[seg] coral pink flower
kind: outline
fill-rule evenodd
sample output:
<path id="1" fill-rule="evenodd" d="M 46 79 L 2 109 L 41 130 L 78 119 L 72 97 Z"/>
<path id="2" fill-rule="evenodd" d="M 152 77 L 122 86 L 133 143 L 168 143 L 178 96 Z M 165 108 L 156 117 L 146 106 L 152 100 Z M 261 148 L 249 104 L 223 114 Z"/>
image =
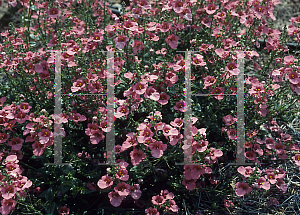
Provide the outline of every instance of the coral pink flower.
<path id="1" fill-rule="evenodd" d="M 174 198 L 174 194 L 173 193 L 168 191 L 169 190 L 161 190 L 161 191 L 160 195 L 164 197 L 166 200 L 170 199 L 170 200 Z"/>
<path id="2" fill-rule="evenodd" d="M 178 101 L 180 102 L 176 102 L 176 106 L 175 104 L 174 109 L 180 111 L 181 112 L 185 112 L 186 111 L 185 108 L 185 102 L 182 100 Z"/>
<path id="3" fill-rule="evenodd" d="M 233 207 L 234 205 L 232 201 L 224 199 L 224 207 L 227 208 Z"/>
<path id="4" fill-rule="evenodd" d="M 262 188 L 266 190 L 269 190 L 270 188 L 270 184 L 265 178 L 261 177 L 260 177 L 253 186 L 257 188 Z"/>
<path id="5" fill-rule="evenodd" d="M 84 89 L 85 85 L 84 81 L 80 78 L 81 79 L 78 79 L 75 83 L 74 81 L 72 88 L 71 86 L 71 90 L 73 93 L 78 91 Z"/>
<path id="6" fill-rule="evenodd" d="M 186 3 L 181 1 L 178 1 L 174 2 L 172 6 L 173 6 L 174 11 L 178 14 L 182 13 L 186 5 Z"/>
<path id="7" fill-rule="evenodd" d="M 237 64 L 233 62 L 231 62 L 227 63 L 227 66 L 225 67 L 225 71 L 229 71 L 231 75 L 238 75 L 240 71 L 239 70 L 237 67 Z"/>
<path id="8" fill-rule="evenodd" d="M 135 40 L 133 44 L 132 43 L 133 50 L 135 54 L 139 52 L 143 49 L 144 45 L 144 43 L 138 40 Z"/>
<path id="9" fill-rule="evenodd" d="M 52 18 L 56 19 L 57 18 L 59 14 L 61 14 L 60 10 L 59 10 L 56 8 L 51 8 L 51 9 L 47 11 L 47 15 L 48 14 L 50 18 Z"/>
<path id="10" fill-rule="evenodd" d="M 32 107 L 27 103 L 21 102 L 20 105 L 17 105 L 17 109 L 18 108 L 24 113 L 28 113 Z"/>
<path id="11" fill-rule="evenodd" d="M 136 83 L 132 88 L 137 94 L 141 95 L 145 93 L 148 85 L 144 82 L 138 82 L 140 83 Z"/>
<path id="12" fill-rule="evenodd" d="M 135 166 L 139 165 L 139 164 L 142 160 L 146 158 L 146 154 L 145 153 L 144 154 L 142 150 L 132 149 L 134 150 L 130 152 L 131 160 L 132 164 Z"/>
<path id="13" fill-rule="evenodd" d="M 1 193 L 3 198 L 5 199 L 9 199 L 13 198 L 15 194 L 17 191 L 16 187 L 12 185 L 8 186 L 5 186 L 0 188 Z"/>
<path id="14" fill-rule="evenodd" d="M 232 140 L 236 140 L 237 138 L 237 130 L 235 129 L 229 129 L 231 130 L 227 130 L 226 132 L 228 136 L 228 138 Z"/>
<path id="15" fill-rule="evenodd" d="M 121 50 L 125 47 L 127 41 L 128 43 L 129 39 L 129 38 L 124 35 L 119 35 L 118 37 L 114 39 L 114 40 L 116 44 L 116 48 L 117 48 Z"/>
<path id="16" fill-rule="evenodd" d="M 300 154 L 295 154 L 292 158 L 297 166 L 300 166 Z"/>
<path id="17" fill-rule="evenodd" d="M 174 34 L 170 35 L 164 40 L 168 43 L 167 44 L 173 49 L 176 49 L 178 45 L 178 43 L 179 37 L 174 35 Z"/>
<path id="18" fill-rule="evenodd" d="M 213 148 L 212 146 L 210 149 L 209 155 L 210 155 L 211 160 L 215 160 L 217 158 L 222 156 L 223 154 L 223 152 L 221 150 Z"/>
<path id="19" fill-rule="evenodd" d="M 110 198 L 110 203 L 115 207 L 119 207 L 121 204 L 124 197 L 121 196 L 117 193 L 119 192 L 111 192 L 108 194 L 109 200 Z"/>
<path id="20" fill-rule="evenodd" d="M 216 7 L 214 3 L 210 4 L 208 4 L 206 8 L 205 6 L 205 9 L 208 15 L 209 14 L 210 15 L 216 12 L 216 9 L 217 11 L 219 7 L 217 5 Z"/>
<path id="21" fill-rule="evenodd" d="M 276 176 L 274 172 L 268 172 L 266 176 L 265 177 L 271 184 L 275 184 L 277 180 L 276 181 Z"/>
<path id="22" fill-rule="evenodd" d="M 75 113 L 74 115 L 70 117 L 70 120 L 73 120 L 78 126 L 78 122 L 80 121 L 84 121 L 88 119 L 85 117 L 85 116 L 78 113 Z"/>
<path id="23" fill-rule="evenodd" d="M 38 133 L 39 138 L 39 142 L 42 144 L 46 144 L 54 135 L 52 132 L 47 129 L 42 129 L 41 132 Z"/>
<path id="24" fill-rule="evenodd" d="M 103 176 L 102 177 L 98 182 L 97 184 L 99 188 L 104 189 L 111 186 L 113 183 L 113 181 L 111 177 L 107 174 Z"/>
<path id="25" fill-rule="evenodd" d="M 90 136 L 91 145 L 92 144 L 99 144 L 100 141 L 105 139 L 105 137 L 103 133 L 103 132 L 98 129 L 96 130 L 92 130 Z"/>
<path id="26" fill-rule="evenodd" d="M 9 134 L 4 133 L 0 133 L 0 144 L 5 142 L 10 136 Z"/>
<path id="27" fill-rule="evenodd" d="M 134 133 L 132 132 L 125 135 L 127 136 L 126 142 L 125 140 L 122 145 L 123 149 L 123 151 L 124 151 L 129 148 L 133 146 L 136 146 L 138 143 L 135 136 L 133 135 Z"/>
<path id="28" fill-rule="evenodd" d="M 163 144 L 162 141 L 158 141 L 157 143 L 157 141 L 154 143 L 149 144 L 149 147 L 151 151 L 151 155 L 156 158 L 160 158 L 163 154 L 163 150 L 164 152 L 167 148 L 167 144 Z"/>
<path id="29" fill-rule="evenodd" d="M 142 190 L 141 192 L 139 184 L 134 184 L 134 185 L 130 187 L 129 192 L 130 190 L 129 196 L 130 194 L 132 198 L 136 200 L 140 198 L 142 194 Z"/>
<path id="30" fill-rule="evenodd" d="M 195 184 L 196 180 L 195 179 L 191 179 L 191 180 L 184 179 L 182 182 L 182 184 L 187 188 L 185 189 L 192 190 L 196 187 L 196 182 Z"/>
<path id="31" fill-rule="evenodd" d="M 235 118 L 231 115 L 227 115 L 222 118 L 222 119 L 225 123 L 225 125 L 229 126 L 233 124 L 237 121 L 237 118 Z"/>
<path id="32" fill-rule="evenodd" d="M 300 77 L 299 73 L 295 71 L 290 72 L 287 76 L 286 76 L 290 83 L 293 84 L 297 85 L 300 81 L 299 77 Z"/>
<path id="33" fill-rule="evenodd" d="M 160 29 L 160 31 L 164 33 L 169 31 L 171 28 L 171 26 L 169 22 L 164 22 L 156 28 Z"/>
<path id="34" fill-rule="evenodd" d="M 215 84 L 216 80 L 215 77 L 211 76 L 206 76 L 204 79 L 204 85 L 205 85 L 203 89 L 206 89 L 211 86 Z"/>
<path id="35" fill-rule="evenodd" d="M 118 183 L 116 187 L 115 186 L 114 190 L 116 193 L 117 191 L 120 196 L 124 196 L 124 197 L 128 195 L 129 195 L 129 193 L 130 185 L 129 185 L 124 182 L 120 183 Z"/>
<path id="36" fill-rule="evenodd" d="M 250 160 L 255 160 L 256 159 L 256 155 L 255 152 L 251 151 L 248 151 L 244 153 L 245 157 Z"/>
<path id="37" fill-rule="evenodd" d="M 154 208 L 150 207 L 151 208 L 145 209 L 145 211 L 146 215 L 159 215 L 160 213 L 156 210 L 158 209 Z"/>
<path id="38" fill-rule="evenodd" d="M 128 172 L 125 167 L 122 167 L 121 165 L 121 169 L 115 174 L 116 178 L 117 178 L 123 181 L 127 181 L 129 178 Z"/>
<path id="39" fill-rule="evenodd" d="M 282 190 L 282 191 L 284 194 L 287 190 L 287 184 L 285 184 L 282 178 L 278 178 L 280 179 L 277 179 L 276 187 L 281 190 Z"/>
<path id="40" fill-rule="evenodd" d="M 68 206 L 61 206 L 59 210 L 58 211 L 60 215 L 68 215 L 70 211 L 70 209 L 66 207 Z"/>
<path id="41" fill-rule="evenodd" d="M 151 129 L 147 127 L 148 128 L 146 128 L 143 130 L 141 130 L 139 136 L 137 136 L 137 139 L 139 143 L 144 143 L 147 138 L 152 137 L 153 137 L 154 134 L 151 130 Z"/>
<path id="42" fill-rule="evenodd" d="M 184 122 L 183 119 L 179 118 L 175 118 L 174 121 L 173 121 L 170 123 L 172 126 L 181 128 L 182 127 Z"/>
<path id="43" fill-rule="evenodd" d="M 164 204 L 166 200 L 165 200 L 163 196 L 157 195 L 155 196 L 153 196 L 151 201 L 153 205 L 160 205 Z"/>
<path id="44" fill-rule="evenodd" d="M 244 166 L 240 166 L 237 170 L 238 170 L 238 172 L 244 176 L 246 177 L 244 178 L 248 178 L 253 172 L 253 168 L 249 166 L 245 167 Z"/>
<path id="45" fill-rule="evenodd" d="M 236 183 L 236 188 L 237 188 L 235 192 L 236 192 L 237 196 L 243 196 L 251 191 L 251 187 L 249 187 L 249 185 L 247 183 L 243 182 L 240 182 Z"/>
<path id="46" fill-rule="evenodd" d="M 149 4 L 147 0 L 141 0 L 138 2 L 138 6 L 142 7 L 144 9 L 151 9 L 151 5 Z"/>
<path id="47" fill-rule="evenodd" d="M 171 210 L 173 212 L 178 212 L 179 207 L 177 207 L 179 206 L 175 204 L 177 203 L 173 200 L 170 200 L 169 198 L 168 203 L 169 201 L 169 206 L 166 206 L 166 209 Z"/>
<path id="48" fill-rule="evenodd" d="M 13 147 L 10 149 L 15 150 L 20 150 L 22 147 L 23 142 L 24 144 L 24 140 L 19 138 L 19 137 L 15 138 L 12 138 L 12 140 L 8 142 L 8 146 L 9 146 Z"/>
<path id="49" fill-rule="evenodd" d="M 14 207 L 15 209 L 16 203 L 17 205 L 16 201 L 15 201 L 11 199 L 4 199 L 1 201 L 1 205 L 2 205 L 0 209 L 0 213 L 3 215 L 8 215 L 11 211 Z"/>
<path id="50" fill-rule="evenodd" d="M 225 96 L 221 94 L 224 94 L 224 88 L 222 87 L 216 87 L 218 88 L 212 88 L 214 89 L 210 90 L 212 95 L 213 94 L 220 94 L 218 95 L 213 95 L 212 97 L 216 98 L 218 100 L 222 100 L 224 97 Z"/>
<path id="51" fill-rule="evenodd" d="M 36 142 L 32 144 L 32 145 L 33 150 L 34 148 L 33 153 L 35 156 L 40 156 L 42 155 L 44 151 L 47 146 L 46 144 L 42 144 L 38 141 L 34 141 Z"/>
<path id="52" fill-rule="evenodd" d="M 160 96 L 159 100 L 158 101 L 160 104 L 165 105 L 167 104 L 169 99 L 170 99 L 170 96 L 165 93 L 161 93 Z"/>

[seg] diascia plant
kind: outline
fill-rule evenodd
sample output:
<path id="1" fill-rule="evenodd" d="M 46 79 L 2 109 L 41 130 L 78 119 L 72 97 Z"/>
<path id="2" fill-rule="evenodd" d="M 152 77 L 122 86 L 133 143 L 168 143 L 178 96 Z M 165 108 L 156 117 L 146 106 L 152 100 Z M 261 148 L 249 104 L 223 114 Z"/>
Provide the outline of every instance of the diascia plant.
<path id="1" fill-rule="evenodd" d="M 12 27 L 10 31 L 2 32 L 3 42 L 0 46 L 0 69 L 6 76 L 7 82 L 1 87 L 0 140 L 10 169 L 18 169 L 18 160 L 22 161 L 27 175 L 17 179 L 1 180 L 1 214 L 8 214 L 13 209 L 18 212 L 20 203 L 32 206 L 26 208 L 30 213 L 42 210 L 42 214 L 90 214 L 101 213 L 102 209 L 111 214 L 122 214 L 122 208 L 134 207 L 146 214 L 178 213 L 185 208 L 196 212 L 199 208 L 193 203 L 199 200 L 200 192 L 205 191 L 212 200 L 209 211 L 223 213 L 234 208 L 237 202 L 253 200 L 260 195 L 264 196 L 267 204 L 278 205 L 277 195 L 287 192 L 286 171 L 278 165 L 291 160 L 298 169 L 300 157 L 298 143 L 289 135 L 280 130 L 276 120 L 292 119 L 296 115 L 292 108 L 300 99 L 299 62 L 282 43 L 289 38 L 296 38 L 299 44 L 299 17 L 291 18 L 292 24 L 283 32 L 272 28 L 273 10 L 279 1 L 157 1 L 132 1 L 129 7 L 124 6 L 120 17 L 112 13 L 107 4 L 101 1 L 59 1 L 51 2 L 35 1 L 19 1 L 23 8 L 23 27 Z M 224 95 L 237 93 L 237 76 L 241 72 L 237 62 L 241 57 L 247 60 L 245 66 L 252 65 L 259 73 L 254 76 L 245 75 L 245 159 L 255 164 L 230 168 L 223 174 L 220 166 L 235 160 L 237 135 L 236 101 Z M 102 51 L 124 51 L 114 53 L 115 92 L 115 144 L 116 164 L 108 167 L 104 165 L 106 154 L 105 144 L 108 127 L 106 97 L 92 94 L 105 94 L 107 90 L 107 68 L 108 60 Z M 61 70 L 62 90 L 63 97 L 62 114 L 59 122 L 63 124 L 63 161 L 71 165 L 59 166 L 45 165 L 52 161 L 54 144 L 54 100 L 55 54 L 54 50 L 61 50 Z M 188 110 L 185 101 L 185 76 L 187 65 L 191 65 L 192 93 L 213 94 L 206 98 L 193 98 L 191 123 L 184 127 L 184 113 Z M 32 185 L 32 195 L 23 200 L 16 195 Z M 190 150 L 190 164 L 178 165 L 183 162 L 183 150 Z M 286 106 L 277 104 L 287 94 L 292 94 L 292 101 Z M 257 61 L 262 53 L 268 53 L 269 60 L 261 65 Z M 186 53 L 175 52 L 191 50 L 191 63 L 186 62 Z M 266 47 L 262 49 L 256 39 L 265 39 Z M 8 1 L 13 8 L 18 5 L 18 1 Z M 239 177 L 232 178 L 237 172 Z M 216 112 L 216 106 L 222 107 Z M 229 186 L 234 181 L 234 187 Z"/>

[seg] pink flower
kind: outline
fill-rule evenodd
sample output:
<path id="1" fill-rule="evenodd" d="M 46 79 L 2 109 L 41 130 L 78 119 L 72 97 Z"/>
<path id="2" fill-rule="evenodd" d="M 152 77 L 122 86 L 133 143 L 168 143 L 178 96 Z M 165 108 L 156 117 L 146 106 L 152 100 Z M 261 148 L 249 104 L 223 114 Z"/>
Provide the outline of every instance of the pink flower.
<path id="1" fill-rule="evenodd" d="M 120 170 L 115 174 L 116 178 L 117 178 L 123 181 L 127 181 L 129 178 L 128 172 L 125 167 L 121 166 Z"/>
<path id="2" fill-rule="evenodd" d="M 42 144 L 38 141 L 36 141 L 32 144 L 32 148 L 35 150 L 33 150 L 33 154 L 36 156 L 40 156 L 42 155 L 44 151 L 47 146 L 46 144 Z"/>
<path id="3" fill-rule="evenodd" d="M 159 215 L 160 213 L 156 210 L 158 209 L 154 208 L 150 207 L 151 208 L 145 209 L 145 211 L 146 215 Z"/>
<path id="4" fill-rule="evenodd" d="M 136 200 L 140 198 L 142 194 L 142 192 L 141 192 L 139 184 L 134 184 L 134 185 L 130 187 L 129 192 L 130 190 L 129 196 L 130 194 L 132 198 Z"/>
<path id="5" fill-rule="evenodd" d="M 173 193 L 168 191 L 169 190 L 161 190 L 161 191 L 160 195 L 163 196 L 167 201 L 169 199 L 170 200 L 174 198 L 174 194 Z"/>
<path id="6" fill-rule="evenodd" d="M 245 157 L 250 160 L 255 160 L 256 159 L 256 155 L 255 152 L 251 151 L 248 151 L 244 153 Z"/>
<path id="7" fill-rule="evenodd" d="M 1 201 L 1 205 L 2 205 L 0 209 L 0 213 L 3 215 L 8 215 L 11 211 L 14 207 L 15 209 L 16 203 L 17 205 L 16 201 L 15 201 L 12 199 L 4 199 Z"/>
<path id="8" fill-rule="evenodd" d="M 52 18 L 56 19 L 61 12 L 59 12 L 61 11 L 56 8 L 50 8 L 52 9 L 48 10 L 47 14 L 48 14 L 50 18 Z"/>
<path id="9" fill-rule="evenodd" d="M 162 141 L 157 142 L 157 141 L 154 143 L 149 144 L 149 147 L 151 151 L 151 155 L 156 158 L 160 158 L 163 154 L 163 150 L 164 152 L 167 148 L 167 144 L 163 144 Z"/>
<path id="10" fill-rule="evenodd" d="M 153 196 L 151 201 L 153 205 L 160 205 L 164 204 L 165 200 L 166 201 L 163 196 L 157 195 L 155 196 Z"/>
<path id="11" fill-rule="evenodd" d="M 262 188 L 266 190 L 269 190 L 270 188 L 270 184 L 265 178 L 261 177 L 260 177 L 253 186 L 257 188 Z"/>
<path id="12" fill-rule="evenodd" d="M 284 194 L 287 190 L 287 184 L 285 184 L 282 178 L 278 178 L 280 179 L 277 179 L 276 187 L 281 190 L 282 190 L 282 191 Z"/>
<path id="13" fill-rule="evenodd" d="M 297 166 L 300 166 L 300 154 L 295 154 L 292 158 Z"/>
<path id="14" fill-rule="evenodd" d="M 144 154 L 142 150 L 132 149 L 134 150 L 130 152 L 131 160 L 132 164 L 135 166 L 139 165 L 139 164 L 142 160 L 146 158 L 146 154 L 145 153 Z"/>
<path id="15" fill-rule="evenodd" d="M 265 177 L 271 184 L 275 184 L 277 180 L 276 181 L 276 176 L 274 172 L 268 172 L 266 176 Z"/>
<path id="16" fill-rule="evenodd" d="M 75 83 L 74 81 L 72 88 L 71 86 L 71 90 L 73 93 L 78 91 L 84 89 L 85 85 L 84 81 L 80 78 L 81 79 L 78 79 Z"/>
<path id="17" fill-rule="evenodd" d="M 243 196 L 251 191 L 251 189 L 247 183 L 243 182 L 240 182 L 236 183 L 236 188 L 237 188 L 235 192 L 236 192 L 237 196 Z"/>
<path id="18" fill-rule="evenodd" d="M 68 215 L 70 211 L 70 209 L 66 207 L 68 206 L 61 206 L 59 210 L 58 211 L 60 215 Z"/>
<path id="19" fill-rule="evenodd" d="M 111 177 L 107 174 L 103 176 L 102 177 L 98 182 L 97 184 L 99 188 L 104 189 L 111 186 L 113 183 L 113 181 Z"/>
<path id="20" fill-rule="evenodd" d="M 148 2 L 147 0 L 140 0 L 138 3 L 139 6 L 145 9 L 151 9 L 151 7 Z"/>
<path id="21" fill-rule="evenodd" d="M 176 105 L 174 107 L 175 110 L 178 110 L 182 112 L 183 112 L 187 111 L 183 109 L 185 109 L 185 102 L 182 100 L 178 101 L 180 102 L 176 102 Z"/>
<path id="22" fill-rule="evenodd" d="M 24 140 L 19 138 L 20 137 L 15 137 L 17 138 L 12 138 L 12 140 L 8 142 L 8 146 L 11 146 L 12 147 L 11 150 L 16 150 L 16 151 L 21 149 L 22 147 L 23 142 L 24 144 Z"/>
<path id="23" fill-rule="evenodd" d="M 17 5 L 17 0 L 9 0 L 8 3 L 10 5 L 13 7 L 16 7 Z M 1 2 L 0 4 L 1 6 Z"/>
<path id="24" fill-rule="evenodd" d="M 213 148 L 212 146 L 210 149 L 210 150 L 209 154 L 211 159 L 214 160 L 217 158 L 222 156 L 223 154 L 223 152 L 221 150 Z"/>
<path id="25" fill-rule="evenodd" d="M 119 193 L 117 192 L 111 192 L 108 194 L 109 200 L 110 198 L 110 203 L 115 207 L 119 207 L 121 204 L 124 197 L 119 195 Z"/>
<path id="26" fill-rule="evenodd" d="M 160 96 L 159 100 L 158 101 L 160 104 L 165 105 L 167 104 L 169 99 L 170 99 L 170 96 L 165 93 L 161 93 Z"/>
<path id="27" fill-rule="evenodd" d="M 148 85 L 144 82 L 138 82 L 140 83 L 136 83 L 132 88 L 137 94 L 141 95 L 145 93 Z"/>
<path id="28" fill-rule="evenodd" d="M 237 121 L 237 118 L 235 118 L 231 115 L 227 115 L 222 118 L 222 119 L 225 123 L 225 125 L 229 126 L 233 124 Z"/>
<path id="29" fill-rule="evenodd" d="M 5 186 L 0 188 L 1 193 L 3 198 L 8 200 L 14 197 L 14 196 L 17 191 L 16 187 L 12 185 L 8 186 Z"/>
<path id="30" fill-rule="evenodd" d="M 119 35 L 118 37 L 113 40 L 116 42 L 116 48 L 120 49 L 121 51 L 125 46 L 127 41 L 128 43 L 129 39 L 129 38 L 124 35 Z"/>
<path id="31" fill-rule="evenodd" d="M 124 196 L 124 197 L 128 195 L 129 195 L 129 193 L 130 185 L 129 185 L 124 182 L 120 183 L 118 183 L 116 187 L 115 186 L 114 190 L 116 193 L 117 191 L 120 196 Z"/>
<path id="32" fill-rule="evenodd" d="M 144 43 L 140 41 L 135 40 L 133 44 L 132 43 L 133 50 L 135 54 L 139 52 L 143 49 L 144 45 Z"/>
<path id="33" fill-rule="evenodd" d="M 253 168 L 249 166 L 245 167 L 243 166 L 241 166 L 237 169 L 239 173 L 245 176 L 245 178 L 248 178 L 253 172 Z"/>
<path id="34" fill-rule="evenodd" d="M 234 205 L 232 201 L 224 199 L 224 207 L 227 208 L 233 207 Z"/>
<path id="35" fill-rule="evenodd" d="M 209 14 L 210 15 L 216 12 L 217 9 L 218 11 L 218 6 L 214 6 L 216 5 L 213 3 L 212 4 L 208 4 L 206 8 L 205 6 L 205 9 L 208 15 Z"/>
<path id="36" fill-rule="evenodd" d="M 236 140 L 237 138 L 237 130 L 235 129 L 229 129 L 231 130 L 227 130 L 226 132 L 228 136 L 228 138 L 232 140 Z"/>
<path id="37" fill-rule="evenodd" d="M 176 49 L 178 45 L 178 41 L 179 37 L 174 35 L 174 34 L 170 35 L 165 39 L 165 40 L 169 46 L 173 49 Z"/>
<path id="38" fill-rule="evenodd" d="M 158 26 L 158 29 L 160 29 L 160 31 L 164 33 L 169 31 L 171 27 L 170 23 L 168 22 L 163 22 L 162 24 Z"/>
<path id="39" fill-rule="evenodd" d="M 184 179 L 182 182 L 182 184 L 187 188 L 185 189 L 192 190 L 196 187 L 196 182 L 195 184 L 196 180 L 195 179 L 191 179 L 191 180 Z"/>
<path id="40" fill-rule="evenodd" d="M 173 7 L 174 11 L 178 14 L 182 13 L 184 8 L 186 5 L 186 3 L 181 1 L 177 1 L 173 3 Z"/>
<path id="41" fill-rule="evenodd" d="M 168 203 L 169 201 L 169 206 L 166 206 L 166 209 L 171 210 L 173 212 L 177 212 L 179 208 L 176 204 L 177 203 L 173 200 L 170 200 L 169 198 Z"/>

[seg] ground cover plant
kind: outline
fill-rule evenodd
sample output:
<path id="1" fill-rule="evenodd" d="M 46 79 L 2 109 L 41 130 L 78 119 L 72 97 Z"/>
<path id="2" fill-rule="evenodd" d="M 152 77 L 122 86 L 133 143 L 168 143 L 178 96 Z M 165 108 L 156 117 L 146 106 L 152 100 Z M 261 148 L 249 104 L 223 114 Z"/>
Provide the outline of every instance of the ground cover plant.
<path id="1" fill-rule="evenodd" d="M 281 32 L 272 28 L 272 11 L 279 1 L 194 1 L 132 1 L 131 6 L 123 8 L 120 16 L 113 14 L 104 1 L 18 1 L 9 1 L 10 7 L 22 7 L 24 14 L 22 27 L 17 28 L 11 24 L 11 30 L 0 33 L 4 42 L 0 46 L 0 70 L 7 80 L 1 85 L 0 97 L 1 189 L 1 214 L 228 214 L 236 212 L 250 214 L 247 205 L 257 204 L 255 213 L 270 213 L 285 202 L 291 180 L 287 178 L 286 164 L 293 164 L 289 171 L 298 173 L 300 169 L 299 141 L 279 128 L 278 121 L 290 121 L 298 117 L 298 111 L 293 105 L 300 103 L 299 58 L 282 44 L 289 38 L 296 38 L 299 46 L 299 17 L 291 18 L 293 24 Z M 238 58 L 245 58 L 244 68 L 252 64 L 256 71 L 256 75 L 245 75 L 244 101 L 245 131 L 245 159 L 254 165 L 229 165 L 237 160 L 237 97 L 224 95 L 237 93 L 237 77 L 241 71 L 238 65 Z M 107 97 L 89 94 L 105 94 L 107 90 L 108 60 L 114 61 L 115 116 L 114 120 L 116 165 L 102 165 L 107 159 L 106 135 L 110 130 L 107 115 Z M 55 50 L 61 50 L 62 113 L 60 117 L 54 114 L 55 92 Z M 206 97 L 192 97 L 192 117 L 184 120 L 184 113 L 188 111 L 185 96 L 187 92 L 185 81 L 187 66 L 185 50 L 191 51 L 191 92 L 195 94 L 213 94 Z M 54 126 L 59 118 L 63 126 L 63 162 L 70 165 L 47 165 L 54 162 Z M 191 150 L 191 164 L 177 165 L 184 161 L 184 152 Z M 266 53 L 270 57 L 262 64 L 258 63 L 261 53 Z M 280 106 L 278 101 L 290 94 L 288 102 Z M 109 59 L 104 51 L 114 51 L 114 59 Z M 257 39 L 264 39 L 267 46 L 261 47 Z M 188 127 L 184 125 L 185 120 L 190 120 Z"/>

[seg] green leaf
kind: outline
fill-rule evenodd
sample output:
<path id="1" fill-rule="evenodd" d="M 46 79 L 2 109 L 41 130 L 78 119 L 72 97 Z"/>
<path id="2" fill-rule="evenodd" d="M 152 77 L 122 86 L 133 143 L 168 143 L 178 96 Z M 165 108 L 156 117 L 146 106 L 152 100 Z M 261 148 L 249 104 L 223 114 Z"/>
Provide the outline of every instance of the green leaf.
<path id="1" fill-rule="evenodd" d="M 61 184 L 61 191 L 62 195 L 63 195 L 69 191 L 72 186 L 71 186 L 69 181 L 63 181 Z"/>
<path id="2" fill-rule="evenodd" d="M 45 199 L 48 201 L 53 201 L 54 199 L 54 195 L 52 189 L 53 188 L 49 188 L 45 193 Z"/>
<path id="3" fill-rule="evenodd" d="M 52 215 L 54 212 L 56 206 L 55 202 L 52 202 L 48 204 L 45 208 L 47 215 Z"/>
<path id="4" fill-rule="evenodd" d="M 30 33 L 30 38 L 35 39 L 35 35 L 31 34 Z"/>
<path id="5" fill-rule="evenodd" d="M 32 47 L 36 47 L 36 42 L 29 42 L 30 46 Z"/>

